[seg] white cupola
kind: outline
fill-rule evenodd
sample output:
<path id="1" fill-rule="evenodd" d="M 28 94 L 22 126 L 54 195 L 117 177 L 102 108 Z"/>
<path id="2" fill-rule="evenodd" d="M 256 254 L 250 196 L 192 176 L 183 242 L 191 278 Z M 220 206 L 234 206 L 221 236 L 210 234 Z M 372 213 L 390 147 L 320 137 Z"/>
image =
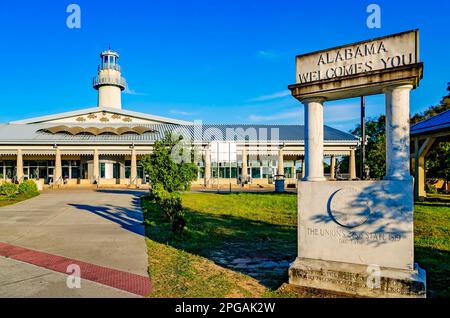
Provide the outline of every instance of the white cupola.
<path id="1" fill-rule="evenodd" d="M 112 108 L 121 109 L 122 106 L 121 101 L 121 92 L 127 88 L 126 80 L 121 75 L 121 66 L 118 64 L 119 54 L 109 48 L 107 51 L 104 51 L 100 54 L 101 58 L 101 63 L 98 67 L 98 75 L 93 80 L 93 86 L 98 92 L 98 108 Z"/>

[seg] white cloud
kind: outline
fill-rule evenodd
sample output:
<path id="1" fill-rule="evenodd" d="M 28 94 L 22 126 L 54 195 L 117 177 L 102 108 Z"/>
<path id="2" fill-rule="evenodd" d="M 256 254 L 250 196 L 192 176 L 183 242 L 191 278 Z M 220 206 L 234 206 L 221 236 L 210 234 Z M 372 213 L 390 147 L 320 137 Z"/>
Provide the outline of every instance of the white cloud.
<path id="1" fill-rule="evenodd" d="M 178 110 L 170 110 L 170 113 L 173 114 L 187 116 L 195 115 L 197 113 L 195 112 L 189 112 Z"/>
<path id="2" fill-rule="evenodd" d="M 301 119 L 303 115 L 303 110 L 299 109 L 297 110 L 289 111 L 281 113 L 266 115 L 255 115 L 253 114 L 249 116 L 249 120 L 256 122 L 266 121 L 270 121 L 284 119 Z"/>
<path id="3" fill-rule="evenodd" d="M 248 102 L 256 102 L 267 101 L 281 98 L 286 97 L 291 95 L 291 92 L 288 90 L 283 90 L 285 91 L 281 91 L 266 95 L 260 96 L 253 98 L 249 99 Z"/>
<path id="4" fill-rule="evenodd" d="M 127 88 L 123 93 L 128 95 L 143 96 L 147 95 L 148 94 L 138 92 L 134 90 Z"/>
<path id="5" fill-rule="evenodd" d="M 278 56 L 278 54 L 273 51 L 267 50 L 259 50 L 257 53 L 258 57 L 268 59 L 276 59 Z"/>
<path id="6" fill-rule="evenodd" d="M 347 122 L 351 124 L 357 124 L 360 117 L 360 106 L 355 103 L 351 103 L 347 104 L 325 105 L 324 110 L 324 123 L 327 124 L 340 123 Z"/>

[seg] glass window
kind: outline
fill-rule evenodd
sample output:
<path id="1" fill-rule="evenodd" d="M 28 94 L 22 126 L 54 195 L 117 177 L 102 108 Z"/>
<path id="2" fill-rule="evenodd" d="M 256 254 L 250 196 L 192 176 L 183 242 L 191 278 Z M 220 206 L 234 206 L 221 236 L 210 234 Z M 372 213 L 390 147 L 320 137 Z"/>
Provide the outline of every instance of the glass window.
<path id="1" fill-rule="evenodd" d="M 71 170 L 71 178 L 74 179 L 78 179 L 80 177 L 79 168 L 80 167 L 72 167 Z"/>
<path id="2" fill-rule="evenodd" d="M 261 170 L 258 166 L 258 168 L 251 168 L 251 176 L 253 179 L 257 179 L 261 178 Z"/>
<path id="3" fill-rule="evenodd" d="M 68 179 L 70 176 L 69 167 L 62 167 L 62 175 L 63 179 Z"/>
<path id="4" fill-rule="evenodd" d="M 273 177 L 273 169 L 270 167 L 263 167 L 262 170 L 262 174 L 263 178 L 266 178 Z"/>
<path id="5" fill-rule="evenodd" d="M 105 163 L 100 163 L 100 178 L 105 178 L 106 173 L 105 172 Z"/>

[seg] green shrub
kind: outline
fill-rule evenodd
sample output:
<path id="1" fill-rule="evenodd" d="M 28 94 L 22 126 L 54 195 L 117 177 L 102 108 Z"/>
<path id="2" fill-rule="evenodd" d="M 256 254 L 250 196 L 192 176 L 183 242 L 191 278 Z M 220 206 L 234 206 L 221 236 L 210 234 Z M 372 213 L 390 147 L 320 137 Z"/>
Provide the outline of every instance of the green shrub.
<path id="1" fill-rule="evenodd" d="M 33 180 L 26 180 L 20 184 L 18 188 L 18 192 L 19 194 L 32 195 L 36 195 L 38 192 L 38 188 L 36 184 Z"/>
<path id="2" fill-rule="evenodd" d="M 163 211 L 167 218 L 171 221 L 172 225 L 172 231 L 178 233 L 182 232 L 186 224 L 183 207 L 182 206 L 181 194 L 178 192 L 169 192 L 160 184 L 156 184 L 152 189 L 151 194 L 156 203 L 161 207 Z"/>
<path id="3" fill-rule="evenodd" d="M 439 193 L 438 192 L 438 190 L 437 190 L 435 185 L 427 182 L 426 184 L 425 182 L 425 189 L 426 193 L 435 194 Z"/>
<path id="4" fill-rule="evenodd" d="M 0 194 L 7 196 L 5 197 L 10 197 L 14 196 L 17 192 L 17 185 L 13 183 L 9 182 L 5 182 L 1 184 L 0 189 Z"/>

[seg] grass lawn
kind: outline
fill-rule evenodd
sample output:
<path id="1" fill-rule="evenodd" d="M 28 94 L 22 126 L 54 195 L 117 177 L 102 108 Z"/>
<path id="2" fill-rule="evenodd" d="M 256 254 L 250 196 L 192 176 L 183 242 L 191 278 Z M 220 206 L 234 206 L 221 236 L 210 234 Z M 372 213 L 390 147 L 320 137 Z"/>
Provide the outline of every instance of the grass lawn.
<path id="1" fill-rule="evenodd" d="M 9 198 L 5 196 L 1 195 L 0 196 L 0 207 L 1 207 L 17 203 L 31 198 L 39 194 L 32 195 L 26 194 L 19 194 Z"/>
<path id="2" fill-rule="evenodd" d="M 246 193 L 232 194 L 198 193 L 184 193 L 183 204 L 186 210 L 187 227 L 182 235 L 172 235 L 171 227 L 156 205 L 144 197 L 142 201 L 145 214 L 150 273 L 154 288 L 153 297 L 289 297 L 294 295 L 276 290 L 288 280 L 287 269 L 296 256 L 297 232 L 296 194 Z M 430 295 L 436 297 L 449 297 L 450 257 L 450 205 L 446 203 L 421 203 L 416 206 L 415 222 L 416 261 L 427 270 Z"/>
<path id="3" fill-rule="evenodd" d="M 430 297 L 450 297 L 450 203 L 428 202 L 424 202 L 415 204 L 415 260 L 423 268 L 427 271 L 428 292 Z"/>

